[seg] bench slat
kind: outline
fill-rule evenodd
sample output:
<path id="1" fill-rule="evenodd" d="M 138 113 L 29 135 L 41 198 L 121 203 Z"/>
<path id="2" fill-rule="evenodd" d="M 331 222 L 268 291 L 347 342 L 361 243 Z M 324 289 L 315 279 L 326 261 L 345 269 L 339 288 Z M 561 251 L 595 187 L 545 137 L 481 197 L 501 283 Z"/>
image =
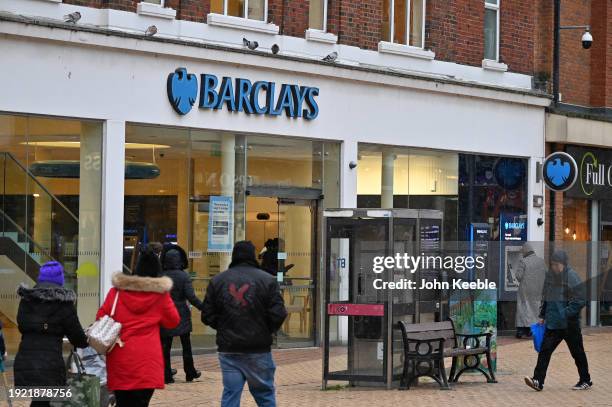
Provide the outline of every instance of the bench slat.
<path id="1" fill-rule="evenodd" d="M 406 328 L 406 332 L 419 332 L 428 331 L 453 330 L 453 325 L 451 321 L 444 321 L 440 322 L 436 322 L 415 324 L 410 324 L 402 322 Z"/>
<path id="2" fill-rule="evenodd" d="M 410 339 L 421 340 L 427 340 L 436 338 L 453 339 L 455 338 L 455 334 L 453 330 L 437 330 L 439 331 L 433 331 L 413 332 L 409 332 L 405 335 Z"/>

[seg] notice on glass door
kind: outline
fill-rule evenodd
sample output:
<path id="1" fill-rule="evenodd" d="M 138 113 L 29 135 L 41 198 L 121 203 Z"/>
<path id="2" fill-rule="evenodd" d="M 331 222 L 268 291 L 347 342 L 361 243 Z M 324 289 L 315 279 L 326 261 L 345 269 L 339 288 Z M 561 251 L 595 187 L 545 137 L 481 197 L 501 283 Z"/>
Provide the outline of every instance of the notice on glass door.
<path id="1" fill-rule="evenodd" d="M 210 196 L 209 212 L 208 235 L 208 252 L 226 252 L 231 253 L 233 244 L 233 198 L 228 196 Z"/>

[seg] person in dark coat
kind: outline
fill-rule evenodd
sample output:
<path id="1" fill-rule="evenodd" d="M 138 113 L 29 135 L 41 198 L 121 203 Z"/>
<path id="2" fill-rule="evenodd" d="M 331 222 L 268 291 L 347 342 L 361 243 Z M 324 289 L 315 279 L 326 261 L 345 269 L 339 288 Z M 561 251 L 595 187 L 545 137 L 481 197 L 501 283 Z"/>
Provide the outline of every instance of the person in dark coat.
<path id="1" fill-rule="evenodd" d="M 254 245 L 248 241 L 241 241 L 236 243 L 232 253 L 232 259 L 228 269 L 214 277 L 208 285 L 202 312 L 202 322 L 217 330 L 216 340 L 223 379 L 224 388 L 221 403 L 221 407 L 238 407 L 245 382 L 249 384 L 249 389 L 259 406 L 276 407 L 274 379 L 275 367 L 271 352 L 273 334 L 282 326 L 287 314 L 277 280 L 259 268 L 256 258 Z"/>
<path id="2" fill-rule="evenodd" d="M 171 349 L 174 336 L 180 337 L 182 347 L 183 365 L 186 377 L 186 381 L 190 382 L 201 376 L 201 372 L 195 369 L 192 353 L 190 337 L 192 326 L 191 311 L 189 307 L 188 302 L 199 310 L 202 310 L 202 302 L 196 297 L 190 277 L 184 270 L 188 268 L 188 260 L 185 252 L 179 245 L 166 245 L 161 255 L 162 266 L 164 275 L 172 279 L 173 283 L 173 287 L 171 291 L 171 297 L 179 313 L 181 321 L 177 327 L 173 329 L 162 329 L 161 333 L 164 355 L 165 369 L 164 374 L 166 383 L 173 383 L 171 360 Z"/>
<path id="3" fill-rule="evenodd" d="M 88 347 L 87 338 L 79 321 L 75 305 L 76 297 L 74 291 L 64 288 L 64 269 L 60 263 L 52 261 L 41 266 L 37 283 L 33 288 L 28 288 L 24 285 L 20 285 L 17 292 L 21 299 L 18 310 L 17 319 L 18 328 L 22 336 L 18 351 L 14 361 L 14 383 L 16 387 L 66 386 L 66 370 L 62 352 L 62 343 L 65 335 L 72 345 L 79 348 Z M 50 406 L 49 402 L 33 400 L 31 406 Z"/>
<path id="4" fill-rule="evenodd" d="M 567 253 L 561 250 L 556 250 L 551 257 L 550 270 L 545 278 L 538 324 L 546 325 L 545 333 L 534 372 L 533 377 L 525 377 L 525 384 L 537 391 L 542 391 L 548 367 L 552 354 L 561 342 L 565 341 L 577 368 L 580 380 L 571 389 L 576 390 L 587 390 L 593 385 L 589 372 L 587 357 L 584 349 L 580 321 L 580 313 L 586 302 L 586 291 L 585 286 L 577 274 L 568 263 Z"/>

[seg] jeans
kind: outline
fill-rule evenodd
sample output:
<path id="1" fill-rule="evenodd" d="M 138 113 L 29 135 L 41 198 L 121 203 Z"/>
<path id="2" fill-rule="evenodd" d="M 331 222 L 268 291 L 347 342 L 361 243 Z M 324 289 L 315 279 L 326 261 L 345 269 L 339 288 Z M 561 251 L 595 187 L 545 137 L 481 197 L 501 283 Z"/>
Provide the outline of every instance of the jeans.
<path id="1" fill-rule="evenodd" d="M 276 407 L 274 380 L 274 375 L 276 368 L 270 352 L 265 353 L 219 353 L 219 359 L 222 372 L 224 389 L 222 394 L 221 407 L 239 407 L 241 396 L 245 382 L 248 382 L 249 390 L 259 407 Z"/>
<path id="2" fill-rule="evenodd" d="M 195 377 L 196 371 L 194 364 L 190 339 L 190 332 L 180 336 L 181 343 L 182 347 L 183 365 L 184 370 L 187 378 Z M 161 337 L 162 341 L 165 368 L 164 373 L 165 380 L 168 381 L 172 379 L 171 366 L 171 350 L 173 339 L 173 337 L 165 337 Z"/>
<path id="3" fill-rule="evenodd" d="M 570 353 L 574 360 L 578 371 L 581 382 L 590 382 L 590 377 L 588 369 L 588 361 L 584 349 L 582 336 L 580 326 L 574 323 L 570 323 L 567 329 L 551 330 L 546 328 L 541 350 L 538 355 L 538 359 L 536 367 L 534 371 L 534 376 L 543 386 L 547 370 L 552 354 L 558 345 L 564 340 L 569 348 Z"/>
<path id="4" fill-rule="evenodd" d="M 116 407 L 147 407 L 154 393 L 154 389 L 142 389 L 138 390 L 117 390 L 114 392 L 116 401 Z"/>

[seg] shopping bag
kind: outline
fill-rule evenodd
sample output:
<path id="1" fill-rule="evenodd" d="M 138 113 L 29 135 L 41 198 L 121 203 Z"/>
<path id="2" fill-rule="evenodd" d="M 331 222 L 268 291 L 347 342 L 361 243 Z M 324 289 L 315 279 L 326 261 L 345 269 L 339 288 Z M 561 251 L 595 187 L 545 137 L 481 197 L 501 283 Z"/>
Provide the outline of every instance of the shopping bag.
<path id="1" fill-rule="evenodd" d="M 544 339 L 545 329 L 545 325 L 543 324 L 535 323 L 530 326 L 534 345 L 534 349 L 539 353 L 541 350 L 542 344 Z"/>
<path id="2" fill-rule="evenodd" d="M 71 351 L 70 355 L 67 362 L 67 367 L 72 371 L 68 374 L 67 381 L 67 387 L 70 388 L 71 396 L 69 400 L 59 402 L 51 403 L 52 407 L 100 407 L 100 379 L 94 375 L 86 374 L 81 359 L 75 351 Z"/>

